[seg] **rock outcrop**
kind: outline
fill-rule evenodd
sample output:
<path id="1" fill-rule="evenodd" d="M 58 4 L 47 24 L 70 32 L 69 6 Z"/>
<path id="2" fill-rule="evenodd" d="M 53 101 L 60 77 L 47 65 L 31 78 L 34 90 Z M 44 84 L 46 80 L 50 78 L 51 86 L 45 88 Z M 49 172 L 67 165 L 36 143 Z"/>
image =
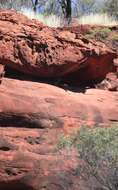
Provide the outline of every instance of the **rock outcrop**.
<path id="1" fill-rule="evenodd" d="M 96 124 L 94 125 L 108 123 L 111 121 L 118 121 L 118 108 L 117 110 L 118 103 L 117 96 L 117 92 L 112 93 L 107 91 L 94 89 L 87 90 L 85 93 L 79 93 L 66 90 L 47 84 L 33 82 L 23 81 L 12 79 L 4 79 L 0 87 L 0 126 L 7 127 L 17 127 L 40 128 L 63 128 L 67 126 L 77 128 L 81 125 L 89 125 Z"/>
<path id="2" fill-rule="evenodd" d="M 31 20 L 19 13 L 9 10 L 0 10 L 0 190 L 79 190 L 86 189 L 80 188 L 81 180 L 77 175 L 78 157 L 76 150 L 59 151 L 57 147 L 60 137 L 64 134 L 68 136 L 75 131 L 80 129 L 81 126 L 95 127 L 106 127 L 114 123 L 118 122 L 118 92 L 110 92 L 118 90 L 118 60 L 116 51 L 109 48 L 103 43 L 86 39 L 85 36 L 73 31 L 50 28 L 35 20 Z M 97 89 L 80 88 L 79 84 L 85 83 L 103 80 L 97 87 L 104 90 Z M 49 83 L 52 81 L 63 81 L 60 85 L 63 89 L 50 84 L 42 83 L 40 79 L 45 79 L 44 81 Z M 77 86 L 72 86 L 72 83 L 79 85 Z M 39 79 L 33 79 L 36 77 Z M 31 81 L 25 81 L 26 79 Z M 6 74 L 4 78 L 5 71 Z M 104 89 L 109 89 L 110 91 Z"/>
<path id="3" fill-rule="evenodd" d="M 62 31 L 59 29 L 53 29 L 43 25 L 35 20 L 31 20 L 21 14 L 14 11 L 9 10 L 1 10 L 0 13 L 0 62 L 8 67 L 19 71 L 25 74 L 29 74 L 36 77 L 49 78 L 57 78 L 62 77 L 66 81 L 72 80 L 78 84 L 81 82 L 87 82 L 93 80 L 99 80 L 105 78 L 106 74 L 109 72 L 115 71 L 115 67 L 113 64 L 113 60 L 116 56 L 116 52 L 109 48 L 103 43 L 92 41 L 87 39 L 82 36 L 70 31 Z"/>
<path id="4" fill-rule="evenodd" d="M 62 134 L 68 135 L 75 130 L 78 130 L 81 125 L 86 125 L 90 126 L 94 125 L 98 126 L 107 125 L 113 122 L 118 122 L 118 93 L 94 89 L 89 89 L 84 93 L 79 93 L 66 90 L 47 84 L 10 79 L 4 78 L 0 87 L 0 189 L 7 190 L 56 190 L 78 190 L 80 185 L 78 176 L 76 175 L 76 171 L 78 164 L 78 158 L 76 150 L 74 150 L 67 152 L 59 152 L 57 149 L 57 145 Z"/>
<path id="5" fill-rule="evenodd" d="M 28 129 L 22 129 L 10 128 L 6 129 L 0 128 L 0 189 L 3 190 L 45 190 L 78 190 L 79 184 L 78 186 L 78 181 L 76 176 L 74 173 L 76 170 L 78 162 L 77 154 L 73 150 L 72 156 L 71 154 L 61 153 L 55 151 L 56 147 L 55 143 L 57 142 L 56 138 L 60 138 L 59 137 L 58 129 L 57 131 L 44 131 L 36 129 L 32 130 Z"/>

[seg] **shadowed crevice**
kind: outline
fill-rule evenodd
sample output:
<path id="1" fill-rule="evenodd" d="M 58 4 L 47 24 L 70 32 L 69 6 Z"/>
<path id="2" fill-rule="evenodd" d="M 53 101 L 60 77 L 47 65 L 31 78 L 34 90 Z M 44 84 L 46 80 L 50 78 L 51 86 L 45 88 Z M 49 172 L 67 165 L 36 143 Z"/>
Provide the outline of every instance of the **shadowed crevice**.
<path id="1" fill-rule="evenodd" d="M 51 128 L 56 127 L 54 128 L 59 128 L 63 126 L 63 123 L 62 123 L 60 118 L 56 117 L 50 117 L 52 116 L 47 117 L 44 115 L 40 113 L 39 114 L 37 113 L 30 114 L 29 112 L 29 114 L 23 113 L 9 113 L 5 112 L 7 113 L 0 113 L 0 127 L 18 127 L 25 128 L 23 127 L 28 128 L 36 128 L 40 129 Z"/>
<path id="2" fill-rule="evenodd" d="M 5 183 L 0 183 L 0 189 L 3 190 L 34 190 L 34 188 L 28 186 L 28 185 L 20 183 L 19 181 L 13 182 L 15 181 L 6 183 L 4 182 Z"/>

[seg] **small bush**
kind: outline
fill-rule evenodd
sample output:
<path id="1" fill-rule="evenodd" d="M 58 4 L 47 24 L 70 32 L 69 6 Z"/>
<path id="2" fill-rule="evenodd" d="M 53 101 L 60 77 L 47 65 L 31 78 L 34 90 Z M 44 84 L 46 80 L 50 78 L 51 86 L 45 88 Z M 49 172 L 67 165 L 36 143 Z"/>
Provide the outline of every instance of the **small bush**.
<path id="1" fill-rule="evenodd" d="M 92 129 L 82 128 L 78 133 L 74 134 L 70 137 L 62 137 L 64 138 L 63 142 L 61 138 L 61 148 L 66 148 L 66 146 L 75 147 L 76 147 L 78 152 L 78 156 L 81 161 L 80 164 L 78 162 L 78 167 L 76 170 L 77 175 L 81 177 L 81 178 L 84 182 L 89 184 L 89 188 L 87 189 L 92 189 L 94 190 L 95 180 L 97 185 L 98 184 L 99 188 L 97 189 L 102 190 L 118 190 L 118 125 L 115 126 L 110 128 L 100 128 Z M 70 138 L 70 143 L 69 141 Z"/>
<path id="2" fill-rule="evenodd" d="M 86 38 L 94 38 L 98 40 L 103 41 L 108 38 L 111 31 L 112 30 L 106 27 L 104 28 L 99 28 L 92 30 L 89 31 L 87 35 L 86 33 Z"/>
<path id="3" fill-rule="evenodd" d="M 112 31 L 108 28 L 104 28 L 98 31 L 95 31 L 95 33 L 96 39 L 97 37 L 100 38 L 105 39 L 110 35 L 108 34 Z"/>

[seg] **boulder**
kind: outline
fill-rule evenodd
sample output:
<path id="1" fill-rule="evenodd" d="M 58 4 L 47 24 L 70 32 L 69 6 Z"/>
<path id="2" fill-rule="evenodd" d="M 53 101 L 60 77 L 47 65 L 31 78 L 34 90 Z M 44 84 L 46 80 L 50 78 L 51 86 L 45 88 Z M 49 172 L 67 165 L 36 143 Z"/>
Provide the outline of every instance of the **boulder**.
<path id="1" fill-rule="evenodd" d="M 111 92 L 102 90 L 92 89 L 85 90 L 84 93 L 76 92 L 71 91 L 67 89 L 62 89 L 58 87 L 47 84 L 27 81 L 23 81 L 11 79 L 4 78 L 0 87 L 0 126 L 7 127 L 18 127 L 39 128 L 43 129 L 48 128 L 65 128 L 65 129 L 69 128 L 78 128 L 82 125 L 98 125 L 112 122 L 113 121 L 118 121 L 118 111 L 117 107 L 118 105 L 117 92 Z"/>
<path id="2" fill-rule="evenodd" d="M 86 82 L 96 80 L 100 80 L 105 78 L 106 74 L 115 70 L 115 66 L 113 65 L 113 61 L 116 56 L 116 52 L 108 47 L 103 43 L 98 42 L 86 39 L 83 35 L 77 34 L 73 32 L 59 29 L 50 28 L 35 20 L 30 20 L 25 16 L 13 10 L 0 10 L 0 62 L 8 67 L 29 75 L 32 75 L 33 77 L 52 78 L 64 78 L 65 81 L 69 81 L 73 80 L 78 84 L 81 82 Z"/>

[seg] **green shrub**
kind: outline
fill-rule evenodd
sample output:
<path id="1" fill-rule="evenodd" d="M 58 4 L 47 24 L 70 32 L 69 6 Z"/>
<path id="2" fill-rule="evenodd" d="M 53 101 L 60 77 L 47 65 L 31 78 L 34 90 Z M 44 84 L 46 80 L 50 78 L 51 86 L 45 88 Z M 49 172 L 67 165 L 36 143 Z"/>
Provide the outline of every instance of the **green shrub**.
<path id="1" fill-rule="evenodd" d="M 88 38 L 96 38 L 98 40 L 104 41 L 109 35 L 111 31 L 112 30 L 106 27 L 104 28 L 99 29 L 101 28 L 99 28 L 89 31 L 88 35 L 87 33 L 86 36 Z"/>
<path id="2" fill-rule="evenodd" d="M 91 179 L 98 184 L 99 184 L 99 190 L 118 190 L 118 125 L 115 125 L 117 126 L 106 128 L 97 128 L 93 129 L 81 128 L 81 130 L 75 134 L 74 134 L 70 137 L 63 137 L 64 140 L 61 139 L 60 145 L 61 142 L 61 148 L 66 148 L 66 146 L 70 147 L 76 147 L 78 152 L 78 156 L 81 161 L 76 170 L 76 174 L 81 177 L 81 179 L 85 181 L 86 184 L 88 180 L 89 185 L 89 189 L 93 189 L 94 190 L 93 185 Z M 70 143 L 69 141 L 70 138 Z"/>

